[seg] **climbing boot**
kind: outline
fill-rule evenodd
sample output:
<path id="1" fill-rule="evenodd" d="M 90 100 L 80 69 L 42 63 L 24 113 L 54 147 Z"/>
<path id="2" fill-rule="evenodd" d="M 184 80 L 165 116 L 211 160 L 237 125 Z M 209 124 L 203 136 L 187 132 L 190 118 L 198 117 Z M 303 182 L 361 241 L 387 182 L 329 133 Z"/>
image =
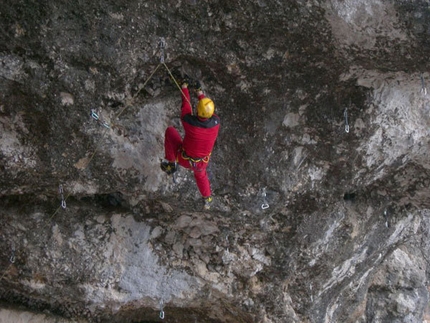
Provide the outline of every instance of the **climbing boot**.
<path id="1" fill-rule="evenodd" d="M 208 196 L 210 197 L 203 198 L 204 205 L 203 206 L 203 210 L 210 210 L 211 207 L 213 202 L 213 198 L 212 196 Z"/>
<path id="2" fill-rule="evenodd" d="M 169 175 L 170 175 L 176 172 L 178 168 L 176 162 L 171 162 L 164 160 L 162 160 L 160 164 L 160 166 L 162 170 L 163 171 Z"/>

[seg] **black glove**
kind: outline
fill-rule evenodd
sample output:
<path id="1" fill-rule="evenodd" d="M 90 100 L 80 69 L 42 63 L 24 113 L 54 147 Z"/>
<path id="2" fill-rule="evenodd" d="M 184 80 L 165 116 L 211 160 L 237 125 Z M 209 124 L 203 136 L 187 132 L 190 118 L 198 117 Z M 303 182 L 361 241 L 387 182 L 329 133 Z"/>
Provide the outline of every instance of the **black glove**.
<path id="1" fill-rule="evenodd" d="M 189 76 L 185 74 L 183 77 L 178 78 L 178 82 L 181 87 L 185 85 L 188 86 L 190 86 L 191 85 L 193 81 Z"/>
<path id="2" fill-rule="evenodd" d="M 191 80 L 191 82 L 189 84 L 190 88 L 191 88 L 195 91 L 197 91 L 195 92 L 201 91 L 201 85 L 199 81 L 197 80 Z"/>
<path id="3" fill-rule="evenodd" d="M 173 70 L 172 73 L 171 78 L 172 76 L 174 81 L 175 81 L 181 86 L 185 84 L 188 86 L 190 82 L 189 79 L 190 78 L 186 75 L 182 76 L 181 72 L 178 70 Z"/>

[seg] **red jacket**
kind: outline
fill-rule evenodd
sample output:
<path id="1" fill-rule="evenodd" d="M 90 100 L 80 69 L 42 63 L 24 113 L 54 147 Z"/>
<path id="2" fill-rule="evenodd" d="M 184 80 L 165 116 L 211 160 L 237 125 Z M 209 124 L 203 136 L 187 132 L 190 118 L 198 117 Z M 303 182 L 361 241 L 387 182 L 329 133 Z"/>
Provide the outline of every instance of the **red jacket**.
<path id="1" fill-rule="evenodd" d="M 188 88 L 183 88 L 181 115 L 181 119 L 185 132 L 185 136 L 183 142 L 183 148 L 188 156 L 195 158 L 202 158 L 210 155 L 219 132 L 220 120 L 217 115 L 213 114 L 211 118 L 205 119 L 197 117 L 199 116 L 192 115 L 192 108 L 189 102 L 191 102 Z M 197 98 L 200 100 L 206 97 L 202 94 Z"/>

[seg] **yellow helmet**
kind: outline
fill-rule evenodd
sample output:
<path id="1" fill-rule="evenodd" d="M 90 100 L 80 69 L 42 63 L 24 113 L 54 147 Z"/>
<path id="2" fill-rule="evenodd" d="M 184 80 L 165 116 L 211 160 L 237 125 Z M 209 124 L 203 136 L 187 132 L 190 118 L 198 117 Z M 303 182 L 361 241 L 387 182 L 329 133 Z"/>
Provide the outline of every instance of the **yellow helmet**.
<path id="1" fill-rule="evenodd" d="M 197 107 L 197 115 L 202 118 L 208 118 L 212 117 L 215 108 L 214 105 L 213 101 L 210 99 L 206 97 L 200 100 L 199 101 Z"/>

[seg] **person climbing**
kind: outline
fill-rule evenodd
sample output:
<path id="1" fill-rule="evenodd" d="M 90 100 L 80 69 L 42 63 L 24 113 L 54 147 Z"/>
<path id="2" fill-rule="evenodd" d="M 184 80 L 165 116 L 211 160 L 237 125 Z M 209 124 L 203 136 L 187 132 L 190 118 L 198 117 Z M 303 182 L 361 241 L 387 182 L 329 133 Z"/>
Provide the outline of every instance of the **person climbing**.
<path id="1" fill-rule="evenodd" d="M 193 115 L 188 87 L 190 80 L 186 78 L 182 82 L 181 89 L 182 95 L 181 116 L 181 120 L 185 133 L 183 141 L 177 129 L 170 125 L 166 130 L 164 143 L 165 151 L 165 159 L 161 161 L 161 169 L 168 174 L 172 174 L 178 170 L 178 164 L 186 168 L 193 170 L 196 183 L 203 200 L 204 210 L 209 210 L 213 200 L 207 171 L 207 167 L 209 162 L 213 147 L 217 138 L 220 126 L 220 118 L 214 113 L 215 107 L 213 101 L 205 96 L 198 81 L 194 81 L 193 85 L 198 99 L 197 110 L 197 116 Z"/>

